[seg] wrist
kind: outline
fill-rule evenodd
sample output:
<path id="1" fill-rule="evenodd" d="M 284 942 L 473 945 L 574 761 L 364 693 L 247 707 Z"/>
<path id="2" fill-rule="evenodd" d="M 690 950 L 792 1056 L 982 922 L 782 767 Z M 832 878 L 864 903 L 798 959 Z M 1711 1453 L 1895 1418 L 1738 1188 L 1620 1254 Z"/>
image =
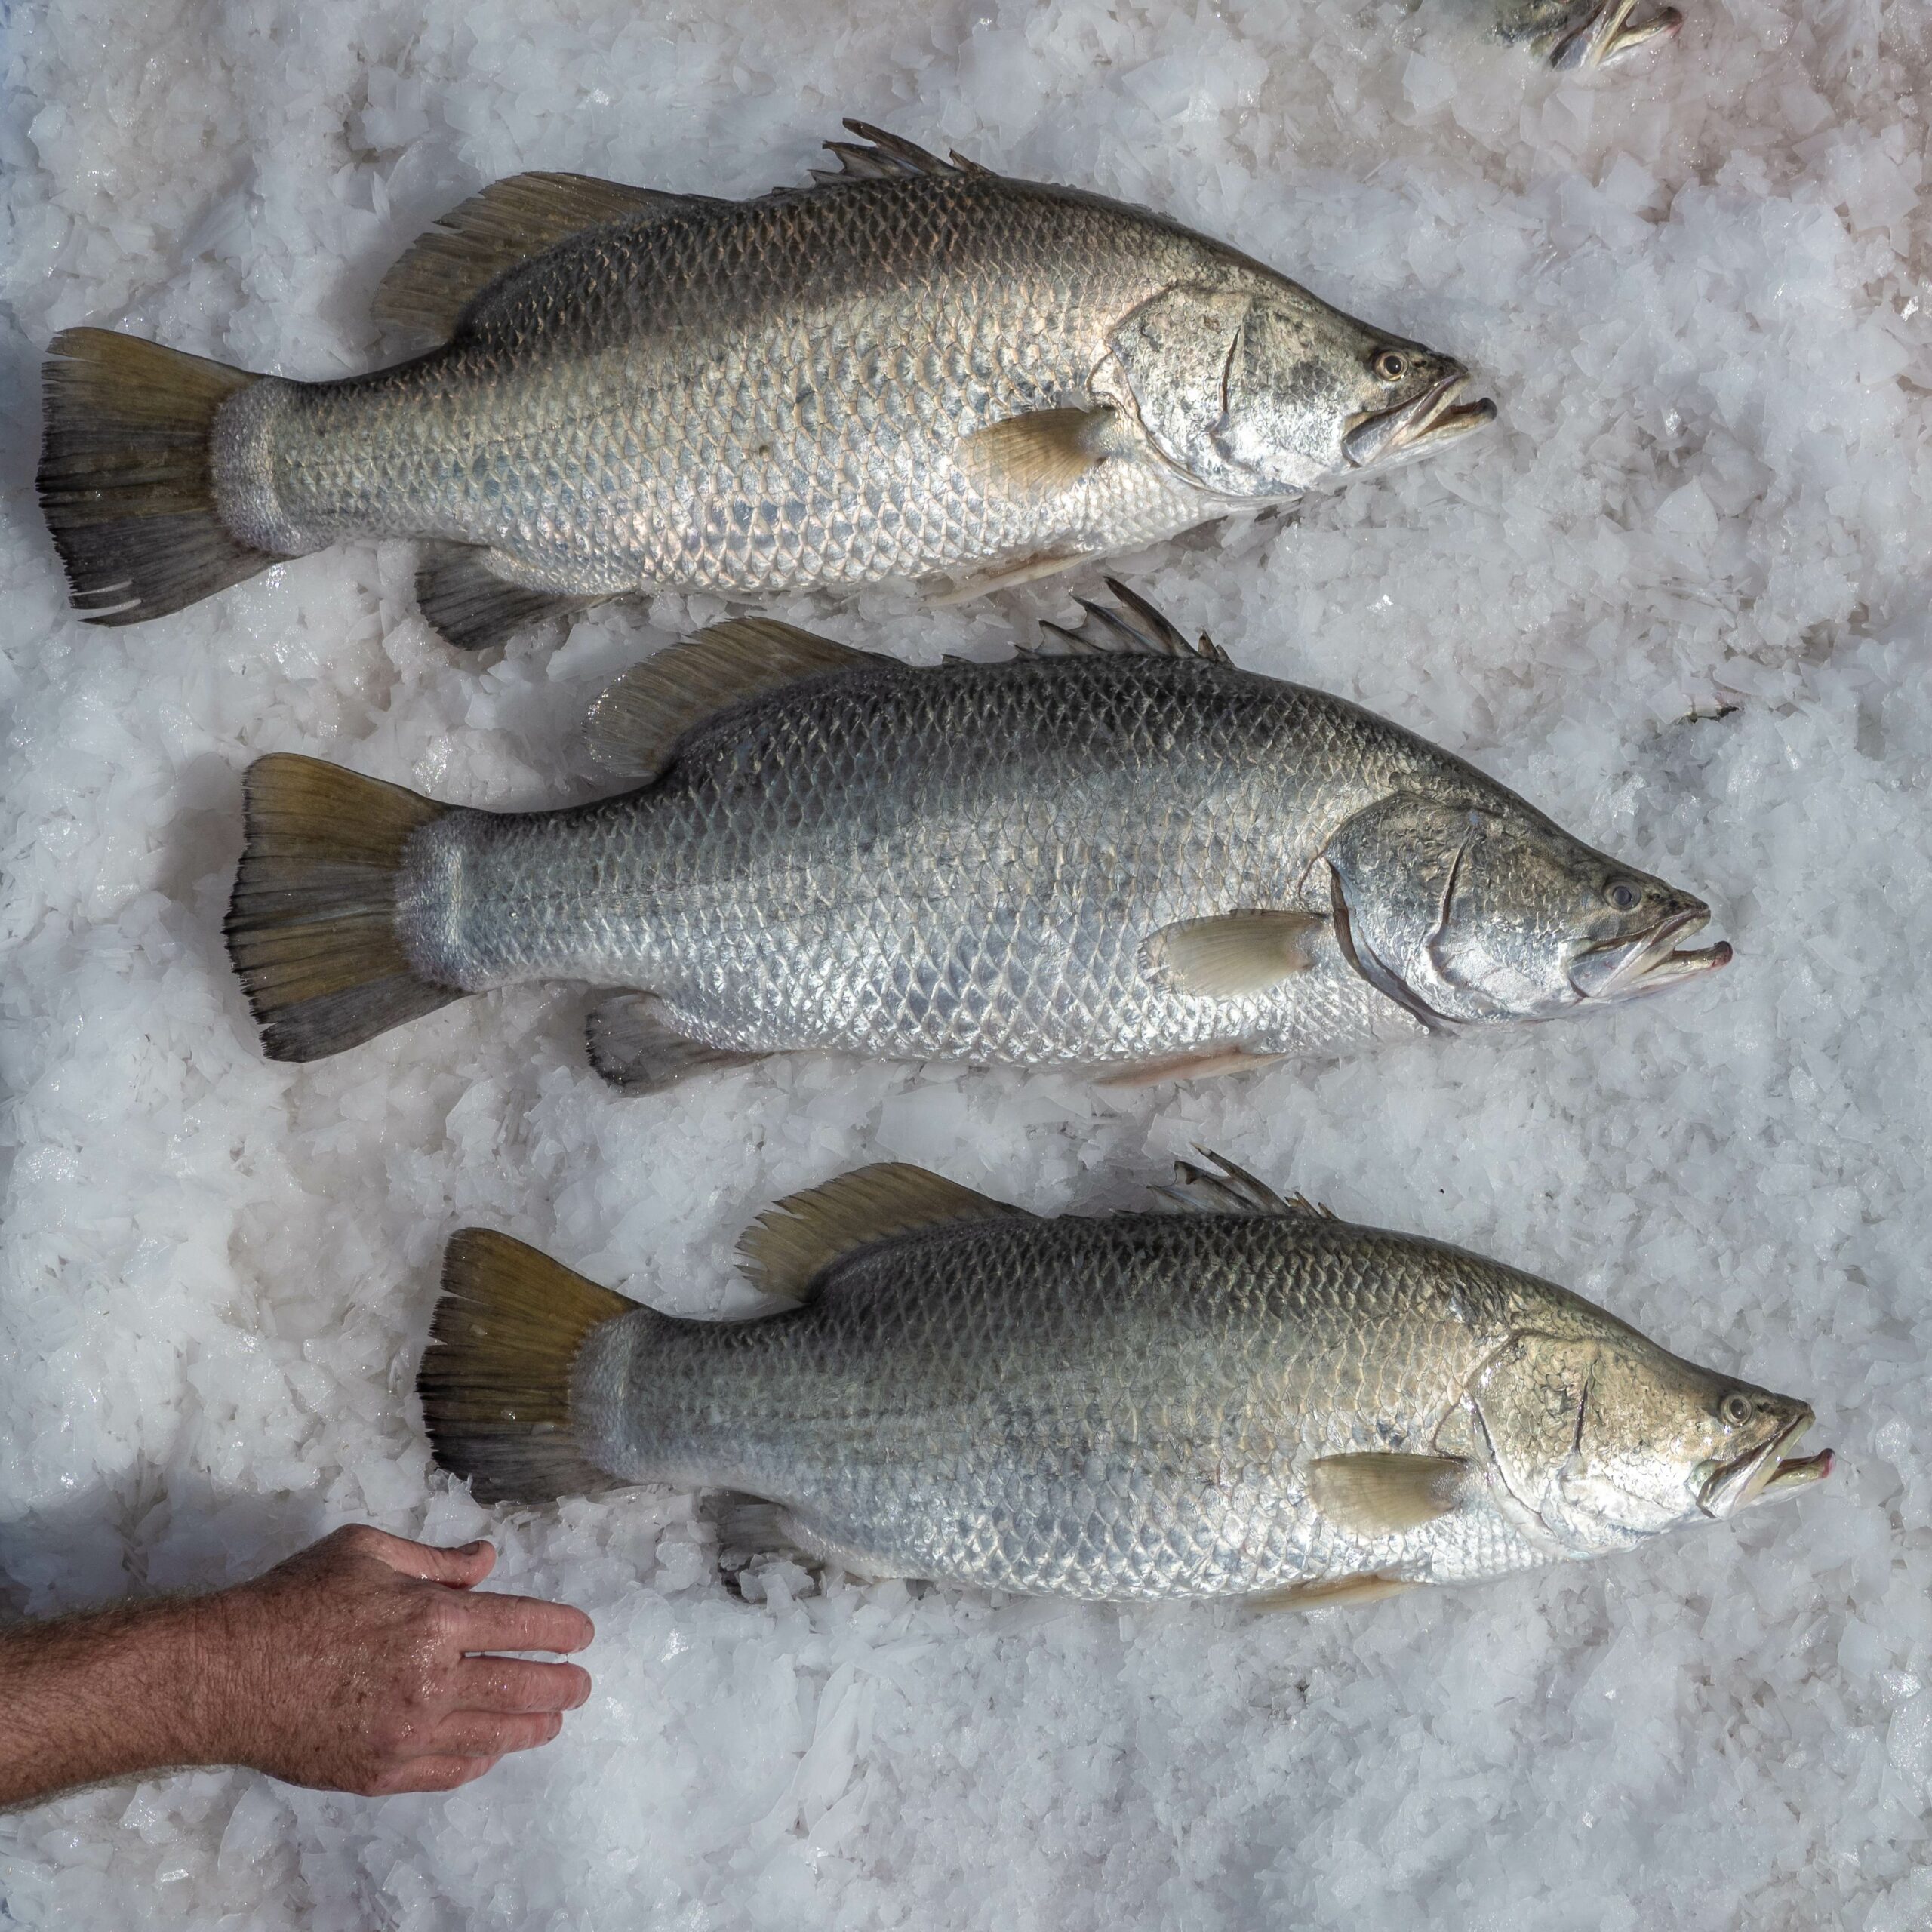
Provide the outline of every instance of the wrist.
<path id="1" fill-rule="evenodd" d="M 251 1639 L 248 1620 L 240 1590 L 232 1589 L 156 1607 L 157 1623 L 147 1661 L 152 1685 L 171 1715 L 173 1763 L 182 1765 L 245 1764 L 251 1761 L 247 1727 L 241 1720 L 249 1707 Z"/>

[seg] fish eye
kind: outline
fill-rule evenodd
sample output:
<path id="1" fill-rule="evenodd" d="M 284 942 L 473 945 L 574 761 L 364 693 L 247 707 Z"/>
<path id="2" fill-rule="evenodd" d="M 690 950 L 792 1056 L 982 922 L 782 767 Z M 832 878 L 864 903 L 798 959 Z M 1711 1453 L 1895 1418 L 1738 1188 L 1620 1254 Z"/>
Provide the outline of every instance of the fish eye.
<path id="1" fill-rule="evenodd" d="M 1407 374 L 1408 360 L 1401 352 L 1392 349 L 1385 349 L 1377 354 L 1373 364 L 1374 372 L 1383 380 L 1392 383 L 1399 381 Z"/>
<path id="2" fill-rule="evenodd" d="M 1749 1420 L 1753 1412 L 1753 1405 L 1750 1398 L 1741 1392 L 1734 1391 L 1724 1395 L 1719 1406 L 1720 1419 L 1727 1425 L 1734 1427 L 1740 1426 Z"/>
<path id="3" fill-rule="evenodd" d="M 1641 897 L 1641 889 L 1628 881 L 1620 880 L 1613 882 L 1607 889 L 1605 897 L 1611 906 L 1621 912 L 1628 912 L 1637 907 Z"/>

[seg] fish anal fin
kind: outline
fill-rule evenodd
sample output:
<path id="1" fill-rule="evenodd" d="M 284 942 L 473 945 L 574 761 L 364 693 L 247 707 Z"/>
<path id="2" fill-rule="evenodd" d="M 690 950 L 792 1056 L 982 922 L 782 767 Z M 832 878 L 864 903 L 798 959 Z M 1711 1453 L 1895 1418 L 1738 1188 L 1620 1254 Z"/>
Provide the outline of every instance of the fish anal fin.
<path id="1" fill-rule="evenodd" d="M 500 276 L 577 233 L 616 223 L 636 223 L 694 210 L 728 205 L 712 198 L 674 195 L 567 173 L 532 172 L 499 180 L 440 217 L 389 269 L 372 300 L 372 312 L 377 321 L 411 329 L 440 341 L 454 335 L 472 303 Z"/>
<path id="2" fill-rule="evenodd" d="M 1370 1539 L 1405 1533 L 1454 1511 L 1460 1500 L 1469 1465 L 1460 1458 L 1416 1454 L 1365 1452 L 1318 1459 L 1309 1467 L 1308 1492 L 1324 1517 L 1352 1534 Z"/>
<path id="3" fill-rule="evenodd" d="M 965 578 L 929 600 L 932 608 L 950 608 L 995 592 L 1011 589 L 1074 568 L 1091 560 L 1093 553 L 1085 551 L 1047 551 L 1014 559 Z"/>
<path id="4" fill-rule="evenodd" d="M 1376 1573 L 1357 1573 L 1254 1594 L 1243 1600 L 1243 1607 L 1251 1612 L 1300 1611 L 1373 1602 L 1418 1586 L 1413 1582 Z"/>
<path id="5" fill-rule="evenodd" d="M 748 1066 L 766 1056 L 709 1045 L 678 1032 L 663 1018 L 660 1003 L 650 993 L 623 991 L 606 995 L 592 1006 L 586 1017 L 586 1045 L 592 1067 L 607 1082 L 629 1093 L 641 1094 L 662 1091 L 700 1075 Z"/>
<path id="6" fill-rule="evenodd" d="M 419 608 L 426 621 L 450 645 L 468 651 L 503 645 L 518 633 L 546 621 L 560 619 L 605 601 L 601 596 L 552 592 L 510 582 L 492 566 L 491 551 L 481 546 L 446 543 L 426 543 L 421 546 L 416 583 Z"/>
<path id="7" fill-rule="evenodd" d="M 1232 1043 L 1195 1048 L 1101 1072 L 1094 1076 L 1097 1085 L 1116 1090 L 1129 1090 L 1157 1084 L 1167 1081 L 1208 1078 L 1258 1070 L 1283 1057 L 1281 1054 L 1257 1052 Z"/>
<path id="8" fill-rule="evenodd" d="M 730 706 L 817 673 L 891 661 L 776 620 L 749 617 L 720 623 L 634 666 L 606 691 L 592 709 L 585 730 L 589 748 L 601 767 L 615 775 L 646 783 L 666 769 L 678 739 L 693 726 Z"/>
<path id="9" fill-rule="evenodd" d="M 1118 420 L 1112 408 L 1069 407 L 1035 410 L 992 423 L 961 438 L 954 454 L 958 466 L 983 494 L 1048 495 L 1072 487 L 1113 452 Z"/>
<path id="10" fill-rule="evenodd" d="M 1023 1215 L 1026 1212 L 909 1164 L 884 1163 L 861 1168 L 782 1200 L 758 1217 L 741 1238 L 737 1249 L 740 1266 L 746 1278 L 765 1293 L 795 1300 L 808 1299 L 817 1278 L 832 1263 L 887 1238 L 953 1222 Z"/>
<path id="11" fill-rule="evenodd" d="M 1297 910 L 1243 909 L 1171 924 L 1149 937 L 1140 949 L 1143 970 L 1183 994 L 1217 999 L 1238 998 L 1266 992 L 1294 974 L 1309 970 L 1317 962 L 1314 940 L 1327 922 L 1318 915 Z"/>

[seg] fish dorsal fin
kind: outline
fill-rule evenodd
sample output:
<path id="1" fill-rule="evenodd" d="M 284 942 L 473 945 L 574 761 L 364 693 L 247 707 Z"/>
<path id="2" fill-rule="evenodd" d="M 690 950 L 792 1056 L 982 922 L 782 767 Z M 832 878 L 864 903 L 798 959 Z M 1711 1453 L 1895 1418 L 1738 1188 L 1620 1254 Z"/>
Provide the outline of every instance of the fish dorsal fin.
<path id="1" fill-rule="evenodd" d="M 1330 1220 L 1337 1218 L 1327 1209 L 1315 1205 L 1299 1194 L 1284 1198 L 1234 1161 L 1208 1149 L 1196 1147 L 1207 1167 L 1183 1160 L 1176 1163 L 1176 1182 L 1153 1189 L 1158 1195 L 1193 1211 L 1303 1216 Z"/>
<path id="2" fill-rule="evenodd" d="M 1104 581 L 1121 608 L 1113 608 L 1085 598 L 1076 599 L 1087 615 L 1080 626 L 1073 629 L 1044 621 L 1040 628 L 1047 635 L 1030 655 L 1125 654 L 1195 658 L 1218 664 L 1229 663 L 1229 656 L 1204 632 L 1192 642 L 1152 605 L 1111 577 Z"/>
<path id="3" fill-rule="evenodd" d="M 441 217 L 412 245 L 385 275 L 371 304 L 378 321 L 411 328 L 443 340 L 454 334 L 469 305 L 500 275 L 577 233 L 620 222 L 634 223 L 694 209 L 729 205 L 712 198 L 675 195 L 571 174 L 532 171 L 498 180 Z"/>
<path id="4" fill-rule="evenodd" d="M 812 179 L 823 186 L 918 175 L 986 175 L 994 171 L 954 152 L 946 161 L 908 140 L 864 122 L 848 118 L 841 124 L 848 132 L 859 137 L 858 143 L 828 141 L 825 147 L 840 159 L 839 169 L 812 169 Z"/>
<path id="5" fill-rule="evenodd" d="M 753 1284 L 769 1294 L 800 1300 L 808 1299 L 814 1281 L 832 1263 L 887 1238 L 949 1223 L 1005 1217 L 1028 1217 L 1026 1211 L 994 1200 L 938 1175 L 909 1164 L 888 1163 L 868 1166 L 786 1198 L 760 1216 L 740 1239 L 737 1251 L 741 1269 Z"/>
<path id="6" fill-rule="evenodd" d="M 586 728 L 589 749 L 600 765 L 613 775 L 648 783 L 666 769 L 677 740 L 694 725 L 729 706 L 817 673 L 893 661 L 774 620 L 749 617 L 717 623 L 635 666 L 605 691 L 591 709 Z"/>
<path id="7" fill-rule="evenodd" d="M 1367 1452 L 1320 1458 L 1309 1466 L 1307 1492 L 1324 1516 L 1349 1533 L 1367 1539 L 1404 1533 L 1453 1512 L 1460 1500 L 1469 1465 L 1462 1459 L 1423 1454 Z"/>

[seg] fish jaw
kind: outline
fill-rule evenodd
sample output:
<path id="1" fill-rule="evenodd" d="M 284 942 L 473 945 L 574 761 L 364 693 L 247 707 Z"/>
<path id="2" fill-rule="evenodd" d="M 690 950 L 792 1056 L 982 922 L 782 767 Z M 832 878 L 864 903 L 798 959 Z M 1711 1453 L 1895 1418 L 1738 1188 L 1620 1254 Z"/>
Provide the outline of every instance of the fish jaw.
<path id="1" fill-rule="evenodd" d="M 1757 1450 L 1717 1466 L 1697 1487 L 1696 1495 L 1699 1509 L 1709 1516 L 1721 1518 L 1770 1497 L 1785 1496 L 1829 1476 L 1835 1460 L 1829 1448 L 1801 1459 L 1787 1455 L 1811 1427 L 1816 1417 L 1809 1407 L 1801 1404 L 1787 1426 Z"/>
<path id="2" fill-rule="evenodd" d="M 1709 909 L 1694 900 L 1684 909 L 1666 917 L 1648 933 L 1609 943 L 1586 952 L 1571 969 L 1571 984 L 1583 998 L 1600 1003 L 1628 999 L 1661 992 L 1721 968 L 1734 956 L 1730 943 L 1723 940 L 1705 948 L 1679 948 L 1675 942 L 1701 931 L 1710 921 Z"/>
<path id="3" fill-rule="evenodd" d="M 1684 15 L 1675 7 L 1666 7 L 1633 22 L 1631 18 L 1638 0 L 1606 0 L 1590 19 L 1561 41 L 1550 55 L 1550 65 L 1562 71 L 1592 71 L 1623 59 L 1651 43 L 1673 37 L 1683 26 Z"/>
<path id="4" fill-rule="evenodd" d="M 1487 398 L 1464 405 L 1457 400 L 1472 379 L 1466 371 L 1454 368 L 1440 383 L 1412 401 L 1363 419 L 1347 432 L 1343 442 L 1343 454 L 1350 467 L 1383 466 L 1426 451 L 1431 452 L 1494 420 L 1497 406 Z"/>

